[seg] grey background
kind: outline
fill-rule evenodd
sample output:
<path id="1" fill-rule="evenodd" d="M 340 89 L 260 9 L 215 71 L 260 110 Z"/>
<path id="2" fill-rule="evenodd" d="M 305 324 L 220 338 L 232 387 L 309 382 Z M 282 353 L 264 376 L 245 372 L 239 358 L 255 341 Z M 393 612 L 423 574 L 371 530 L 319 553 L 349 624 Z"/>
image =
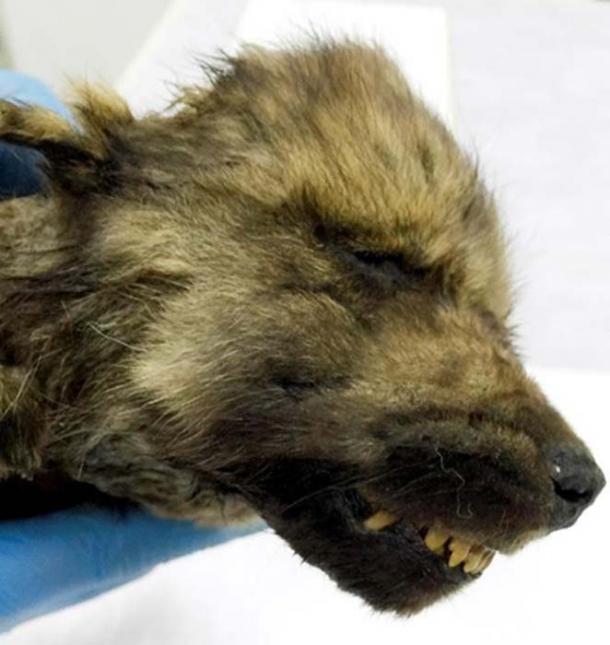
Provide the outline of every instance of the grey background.
<path id="1" fill-rule="evenodd" d="M 417 4 L 441 4 L 449 10 L 458 135 L 464 145 L 477 154 L 484 174 L 497 196 L 511 244 L 518 296 L 514 319 L 518 329 L 520 349 L 528 361 L 538 365 L 598 369 L 610 369 L 610 287 L 610 41 L 610 3 L 587 0 L 421 0 Z M 40 76 L 57 88 L 63 86 L 67 77 L 83 76 L 115 82 L 171 1 L 167 0 L 53 0 L 5 0 L 1 5 L 4 54 L 15 68 Z M 202 33 L 202 52 L 221 46 L 224 33 L 237 21 L 246 0 L 202 0 L 210 8 L 210 24 Z"/>

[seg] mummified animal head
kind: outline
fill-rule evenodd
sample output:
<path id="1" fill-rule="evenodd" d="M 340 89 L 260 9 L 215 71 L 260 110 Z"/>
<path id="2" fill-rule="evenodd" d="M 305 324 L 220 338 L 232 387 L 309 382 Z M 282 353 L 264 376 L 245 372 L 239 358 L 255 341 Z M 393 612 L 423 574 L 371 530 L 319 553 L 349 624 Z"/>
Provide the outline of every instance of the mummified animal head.
<path id="1" fill-rule="evenodd" d="M 173 115 L 134 120 L 117 98 L 88 93 L 76 107 L 83 125 L 76 131 L 45 113 L 5 106 L 2 136 L 39 147 L 46 156 L 50 190 L 46 203 L 72 244 L 55 262 L 8 294 L 3 329 L 15 363 L 34 367 L 37 388 L 46 392 L 37 421 L 47 424 L 40 465 L 166 514 L 208 521 L 228 517 L 253 508 L 308 561 L 324 569 L 339 585 L 381 608 L 411 613 L 479 575 L 495 550 L 510 552 L 534 537 L 571 524 L 602 488 L 604 479 L 590 454 L 526 374 L 514 351 L 508 324 L 510 301 L 504 246 L 492 199 L 447 130 L 412 93 L 400 73 L 381 51 L 354 44 L 322 44 L 277 54 L 253 48 L 213 70 L 211 86 L 184 92 Z"/>

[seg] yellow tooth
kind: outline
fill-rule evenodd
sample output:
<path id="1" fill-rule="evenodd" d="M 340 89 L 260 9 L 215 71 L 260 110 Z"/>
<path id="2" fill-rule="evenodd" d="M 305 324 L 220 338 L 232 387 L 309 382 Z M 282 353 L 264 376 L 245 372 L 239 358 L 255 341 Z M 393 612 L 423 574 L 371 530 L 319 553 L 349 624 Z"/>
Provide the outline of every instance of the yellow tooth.
<path id="1" fill-rule="evenodd" d="M 430 528 L 427 533 L 424 541 L 427 547 L 432 551 L 438 554 L 439 551 L 442 552 L 442 548 L 449 538 L 450 534 L 440 529 Z"/>
<path id="2" fill-rule="evenodd" d="M 484 554 L 480 562 L 476 568 L 469 573 L 476 574 L 480 573 L 489 566 L 496 552 L 486 549 Z"/>
<path id="3" fill-rule="evenodd" d="M 470 573 L 474 572 L 481 563 L 486 553 L 486 549 L 483 546 L 479 545 L 472 548 L 468 554 L 465 561 L 463 569 L 465 573 Z"/>
<path id="4" fill-rule="evenodd" d="M 397 522 L 400 518 L 383 510 L 380 510 L 365 520 L 364 525 L 367 530 L 375 531 L 379 531 Z"/>
<path id="5" fill-rule="evenodd" d="M 453 568 L 461 564 L 467 557 L 472 545 L 455 538 L 449 543 L 449 547 L 451 554 L 448 564 Z"/>

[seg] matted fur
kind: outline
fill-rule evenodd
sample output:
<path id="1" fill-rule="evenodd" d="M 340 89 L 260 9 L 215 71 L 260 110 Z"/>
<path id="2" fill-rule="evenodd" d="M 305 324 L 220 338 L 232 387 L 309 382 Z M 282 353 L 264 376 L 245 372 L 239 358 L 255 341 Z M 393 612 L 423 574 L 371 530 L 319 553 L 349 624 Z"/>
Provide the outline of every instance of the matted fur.
<path id="1" fill-rule="evenodd" d="M 3 103 L 0 109 L 0 138 L 40 149 L 48 182 L 45 195 L 0 204 L 0 339 L 1 465 L 8 482 L 18 473 L 35 481 L 48 476 L 90 484 L 100 491 L 141 504 L 155 513 L 212 524 L 240 521 L 260 514 L 306 558 L 376 607 L 411 612 L 468 581 L 426 550 L 414 527 L 440 525 L 505 552 L 552 528 L 554 493 L 546 464 L 549 447 L 563 444 L 588 453 L 526 373 L 513 350 L 508 325 L 511 301 L 504 245 L 493 201 L 469 160 L 440 121 L 420 101 L 381 50 L 353 43 L 319 43 L 278 53 L 252 48 L 212 69 L 209 85 L 185 90 L 173 114 L 134 119 L 125 103 L 111 92 L 85 87 L 74 105 L 76 127 L 44 109 Z M 406 518 L 393 529 L 373 533 L 362 528 L 362 519 L 380 506 Z"/>

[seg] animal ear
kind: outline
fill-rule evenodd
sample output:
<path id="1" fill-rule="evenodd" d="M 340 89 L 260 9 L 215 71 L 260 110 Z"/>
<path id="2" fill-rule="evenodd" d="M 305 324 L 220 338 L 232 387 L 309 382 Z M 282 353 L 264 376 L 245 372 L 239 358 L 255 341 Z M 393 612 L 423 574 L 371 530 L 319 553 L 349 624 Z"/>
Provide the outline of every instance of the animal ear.
<path id="1" fill-rule="evenodd" d="M 133 122 L 134 118 L 125 101 L 111 90 L 103 87 L 83 85 L 76 90 L 76 99 L 69 104 L 74 118 L 73 124 L 53 111 L 39 106 L 0 101 L 0 140 L 27 146 L 39 151 L 45 159 L 43 171 L 53 186 L 68 192 L 80 192 L 93 189 L 103 184 L 116 160 L 114 156 L 116 144 L 120 138 L 121 130 Z"/>

